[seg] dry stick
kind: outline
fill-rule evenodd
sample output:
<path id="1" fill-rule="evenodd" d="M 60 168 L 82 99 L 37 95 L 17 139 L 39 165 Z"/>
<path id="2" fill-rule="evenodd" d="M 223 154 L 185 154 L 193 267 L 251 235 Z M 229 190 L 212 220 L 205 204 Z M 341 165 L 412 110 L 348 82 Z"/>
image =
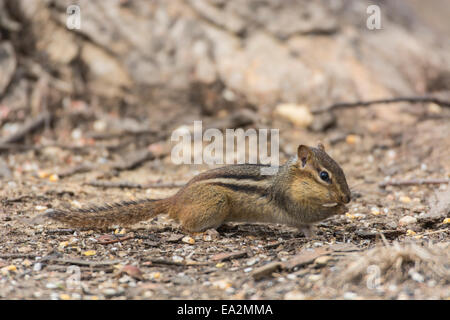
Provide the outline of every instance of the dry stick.
<path id="1" fill-rule="evenodd" d="M 65 233 L 73 233 L 76 231 L 73 229 L 64 228 L 62 229 L 58 229 L 46 230 L 45 232 L 48 234 Z"/>
<path id="2" fill-rule="evenodd" d="M 155 156 L 151 151 L 145 150 L 143 151 L 137 152 L 130 157 L 131 158 L 124 161 L 121 161 L 114 164 L 113 165 L 113 169 L 120 170 L 130 170 L 135 168 L 145 162 L 149 160 L 154 160 Z"/>
<path id="3" fill-rule="evenodd" d="M 145 262 L 150 262 L 153 264 L 171 265 L 178 266 L 202 266 L 209 265 L 212 263 L 208 262 L 198 262 L 194 261 L 178 262 L 166 259 L 158 258 L 151 258 L 149 259 L 145 259 L 144 263 Z"/>
<path id="4" fill-rule="evenodd" d="M 51 114 L 48 112 L 44 112 L 34 118 L 28 121 L 15 133 L 1 140 L 0 141 L 0 146 L 6 145 L 17 142 L 21 140 L 28 134 L 32 132 L 45 125 L 51 118 Z"/>
<path id="5" fill-rule="evenodd" d="M 12 259 L 23 258 L 32 259 L 38 256 L 39 255 L 34 254 L 16 253 L 11 253 L 9 254 L 0 254 L 0 258 L 3 259 Z"/>
<path id="6" fill-rule="evenodd" d="M 96 187 L 107 188 L 132 188 L 141 189 L 144 187 L 140 184 L 139 184 L 128 182 L 120 182 L 102 181 L 98 181 L 95 180 L 85 183 L 87 185 Z"/>
<path id="7" fill-rule="evenodd" d="M 76 151 L 81 151 L 91 149 L 97 149 L 104 148 L 109 149 L 119 147 L 116 145 L 87 145 L 83 146 L 67 145 L 56 143 L 49 144 L 43 145 L 37 144 L 39 145 L 28 145 L 17 143 L 5 143 L 0 145 L 0 151 L 5 150 L 7 151 L 12 149 L 21 151 L 34 150 L 41 150 L 45 148 L 51 147 L 55 147 L 67 150 Z"/>
<path id="8" fill-rule="evenodd" d="M 135 237 L 134 235 L 129 235 L 127 236 L 119 237 L 115 239 L 107 240 L 103 240 L 98 241 L 98 243 L 103 245 L 115 243 L 132 239 L 136 238 Z"/>
<path id="9" fill-rule="evenodd" d="M 339 103 L 331 105 L 327 107 L 319 108 L 311 111 L 313 115 L 329 111 L 338 109 L 342 109 L 361 106 L 368 106 L 374 104 L 385 104 L 402 102 L 417 103 L 434 103 L 439 105 L 443 107 L 450 107 L 450 101 L 442 100 L 435 97 L 420 96 L 418 97 L 400 97 L 383 99 L 375 100 L 364 101 L 360 101 L 345 103 Z"/>
<path id="10" fill-rule="evenodd" d="M 83 164 L 70 168 L 58 173 L 58 176 L 61 178 L 65 178 L 79 173 L 83 173 L 88 172 L 93 170 L 98 167 L 97 166 L 92 164 Z"/>
<path id="11" fill-rule="evenodd" d="M 139 189 L 160 188 L 177 188 L 181 187 L 186 183 L 167 183 L 145 184 L 140 184 L 124 181 L 120 182 L 102 181 L 92 180 L 94 181 L 87 182 L 86 185 L 95 186 L 93 187 L 112 188 L 132 188 Z"/>
<path id="12" fill-rule="evenodd" d="M 423 236 L 424 236 L 433 234 L 445 232 L 449 232 L 449 229 L 440 229 L 438 230 L 432 231 L 421 234 L 418 235 Z"/>
<path id="13" fill-rule="evenodd" d="M 445 184 L 450 183 L 450 179 L 418 179 L 414 180 L 396 181 L 388 181 L 380 183 L 379 186 L 380 188 L 384 188 L 387 186 L 408 186 L 415 185 L 436 184 Z"/>
<path id="14" fill-rule="evenodd" d="M 106 266 L 113 265 L 121 263 L 121 261 L 120 260 L 100 261 L 90 261 L 75 259 L 54 258 L 49 258 L 44 260 L 46 261 L 44 262 L 51 262 L 67 264 L 77 265 L 94 267 L 97 266 Z"/>

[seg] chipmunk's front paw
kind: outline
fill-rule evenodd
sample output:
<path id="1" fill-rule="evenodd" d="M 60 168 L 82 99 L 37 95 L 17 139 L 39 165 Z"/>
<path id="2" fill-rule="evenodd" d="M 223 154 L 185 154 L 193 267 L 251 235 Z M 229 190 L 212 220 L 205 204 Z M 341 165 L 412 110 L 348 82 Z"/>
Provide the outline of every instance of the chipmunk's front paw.
<path id="1" fill-rule="evenodd" d="M 299 232 L 300 232 L 306 237 L 304 238 L 310 239 L 316 237 L 316 232 L 317 230 L 315 226 L 311 225 L 303 225 L 298 227 Z"/>
<path id="2" fill-rule="evenodd" d="M 215 229 L 211 229 L 213 228 L 209 229 L 205 230 L 207 231 L 199 232 L 187 232 L 191 235 L 196 236 L 201 236 L 204 240 L 211 241 L 219 238 L 220 236 L 219 232 Z"/>

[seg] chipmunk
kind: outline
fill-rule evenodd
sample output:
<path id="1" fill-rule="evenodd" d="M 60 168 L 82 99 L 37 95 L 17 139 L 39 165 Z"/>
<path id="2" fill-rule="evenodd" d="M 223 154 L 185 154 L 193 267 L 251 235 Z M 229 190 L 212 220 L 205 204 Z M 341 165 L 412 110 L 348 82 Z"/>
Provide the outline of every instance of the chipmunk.
<path id="1" fill-rule="evenodd" d="M 174 195 L 168 198 L 156 200 L 150 199 L 132 201 L 73 211 L 53 211 L 46 214 L 48 217 L 74 227 L 85 227 L 102 228 L 114 225 L 129 225 L 152 218 L 164 212 L 181 224 L 182 229 L 188 232 L 202 232 L 208 229 L 215 229 L 227 222 L 251 222 L 278 223 L 296 227 L 309 237 L 311 230 L 310 225 L 331 216 L 347 212 L 346 204 L 350 202 L 351 196 L 344 173 L 339 165 L 326 153 L 323 145 L 319 143 L 317 148 L 301 145 L 297 148 L 297 154 L 280 167 L 275 175 L 261 175 L 261 169 L 265 165 L 250 164 L 231 165 L 206 171 L 194 177 Z"/>

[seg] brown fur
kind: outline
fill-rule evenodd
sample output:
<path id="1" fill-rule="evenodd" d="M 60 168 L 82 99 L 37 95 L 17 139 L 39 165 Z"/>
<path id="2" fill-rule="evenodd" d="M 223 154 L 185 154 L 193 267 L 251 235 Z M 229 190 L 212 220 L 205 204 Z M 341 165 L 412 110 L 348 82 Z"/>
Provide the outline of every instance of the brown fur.
<path id="1" fill-rule="evenodd" d="M 350 194 L 343 171 L 335 161 L 327 155 L 322 145 L 314 148 L 301 145 L 298 149 L 298 155 L 279 168 L 278 173 L 272 176 L 260 175 L 262 165 L 233 165 L 207 171 L 195 177 L 190 181 L 173 196 L 166 199 L 156 200 L 143 200 L 135 202 L 126 202 L 83 210 L 69 211 L 55 211 L 47 214 L 51 218 L 75 227 L 89 227 L 102 228 L 113 225 L 128 225 L 149 219 L 161 213 L 166 213 L 181 224 L 186 231 L 195 232 L 218 227 L 225 222 L 230 221 L 281 223 L 301 228 L 312 223 L 322 220 L 332 215 L 346 213 L 346 208 L 344 204 L 350 202 Z M 321 170 L 326 170 L 331 178 L 331 182 L 323 182 L 318 175 Z M 336 203 L 335 207 L 324 207 L 323 204 Z"/>

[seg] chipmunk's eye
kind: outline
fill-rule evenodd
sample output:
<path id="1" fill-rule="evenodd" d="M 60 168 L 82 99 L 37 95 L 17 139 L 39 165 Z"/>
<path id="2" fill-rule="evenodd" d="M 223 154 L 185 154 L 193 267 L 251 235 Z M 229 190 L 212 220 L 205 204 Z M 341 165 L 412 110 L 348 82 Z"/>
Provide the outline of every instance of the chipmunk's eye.
<path id="1" fill-rule="evenodd" d="M 328 172 L 324 171 L 321 171 L 320 174 L 319 173 L 321 179 L 326 182 L 330 182 L 330 178 Z"/>

